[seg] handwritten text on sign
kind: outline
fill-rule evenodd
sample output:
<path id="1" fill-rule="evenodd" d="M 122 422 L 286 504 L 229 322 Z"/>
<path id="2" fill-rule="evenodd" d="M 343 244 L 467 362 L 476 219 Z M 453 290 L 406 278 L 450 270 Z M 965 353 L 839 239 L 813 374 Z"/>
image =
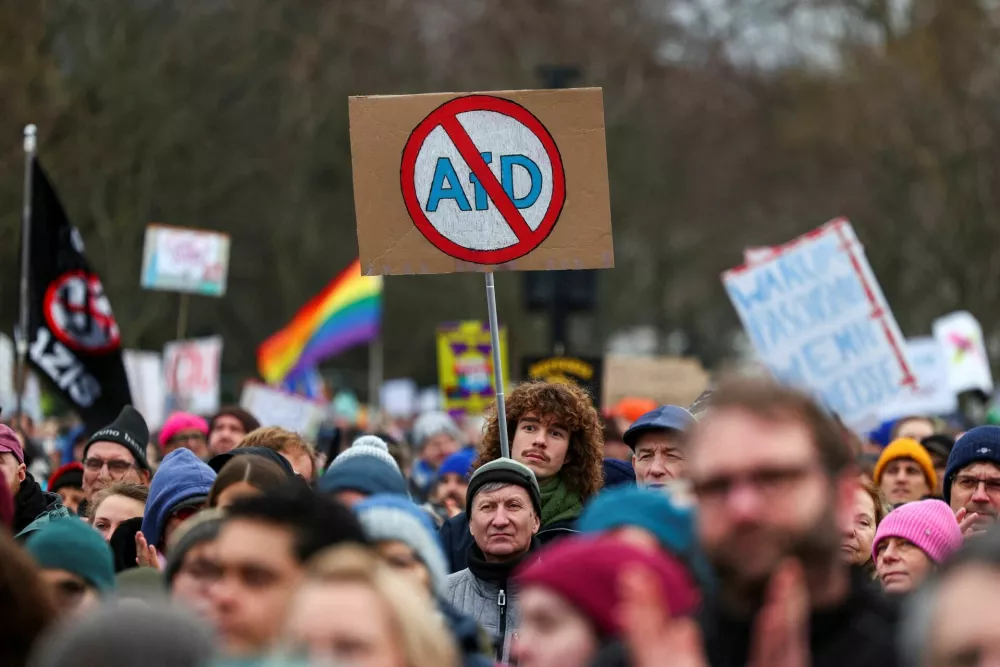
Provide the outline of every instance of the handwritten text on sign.
<path id="1" fill-rule="evenodd" d="M 838 219 L 776 250 L 768 258 L 755 264 L 740 266 L 723 274 L 723 283 L 758 354 L 778 379 L 810 389 L 832 410 L 849 424 L 866 418 L 875 409 L 895 397 L 902 387 L 914 384 L 902 336 L 849 222 Z"/>

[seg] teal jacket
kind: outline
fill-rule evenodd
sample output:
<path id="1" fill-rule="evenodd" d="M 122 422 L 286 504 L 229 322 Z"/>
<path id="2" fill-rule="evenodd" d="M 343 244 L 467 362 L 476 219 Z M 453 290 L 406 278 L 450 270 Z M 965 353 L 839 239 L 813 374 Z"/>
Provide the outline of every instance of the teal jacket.
<path id="1" fill-rule="evenodd" d="M 45 492 L 28 472 L 15 497 L 15 519 L 14 524 L 15 538 L 20 541 L 24 541 L 32 533 L 40 529 L 52 521 L 71 516 L 70 510 L 64 506 L 58 494 Z"/>

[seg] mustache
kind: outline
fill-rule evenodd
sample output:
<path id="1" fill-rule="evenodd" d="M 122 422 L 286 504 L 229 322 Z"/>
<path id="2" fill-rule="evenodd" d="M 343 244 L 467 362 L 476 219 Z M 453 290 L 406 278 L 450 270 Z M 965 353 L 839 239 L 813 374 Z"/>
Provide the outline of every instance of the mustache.
<path id="1" fill-rule="evenodd" d="M 532 449 L 524 452 L 524 456 L 532 455 L 540 457 L 543 461 L 548 462 L 549 458 L 545 453 L 545 452 L 539 449 Z"/>

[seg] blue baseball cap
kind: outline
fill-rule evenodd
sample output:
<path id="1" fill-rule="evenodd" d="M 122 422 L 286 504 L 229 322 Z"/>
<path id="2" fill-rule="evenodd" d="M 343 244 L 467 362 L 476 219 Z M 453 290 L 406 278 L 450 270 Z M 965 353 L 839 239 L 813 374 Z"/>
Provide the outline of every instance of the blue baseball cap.
<path id="1" fill-rule="evenodd" d="M 634 450 L 639 437 L 646 433 L 656 431 L 678 431 L 683 432 L 695 424 L 695 419 L 685 408 L 672 405 L 665 405 L 657 408 L 640 416 L 623 435 L 623 441 Z"/>

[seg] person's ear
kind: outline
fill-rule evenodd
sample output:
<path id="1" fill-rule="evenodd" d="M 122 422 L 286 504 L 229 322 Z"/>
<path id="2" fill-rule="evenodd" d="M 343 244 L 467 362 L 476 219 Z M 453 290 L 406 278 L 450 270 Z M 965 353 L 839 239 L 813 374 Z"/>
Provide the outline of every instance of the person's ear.
<path id="1" fill-rule="evenodd" d="M 17 478 L 20 483 L 24 481 L 27 473 L 26 469 L 26 465 L 22 463 L 18 467 L 17 474 Z"/>
<path id="2" fill-rule="evenodd" d="M 540 529 L 540 518 L 538 514 L 533 512 L 533 516 L 532 533 L 533 536 L 537 534 Z"/>
<path id="3" fill-rule="evenodd" d="M 146 486 L 150 485 L 151 473 L 149 470 L 141 470 L 140 475 L 141 483 Z"/>

